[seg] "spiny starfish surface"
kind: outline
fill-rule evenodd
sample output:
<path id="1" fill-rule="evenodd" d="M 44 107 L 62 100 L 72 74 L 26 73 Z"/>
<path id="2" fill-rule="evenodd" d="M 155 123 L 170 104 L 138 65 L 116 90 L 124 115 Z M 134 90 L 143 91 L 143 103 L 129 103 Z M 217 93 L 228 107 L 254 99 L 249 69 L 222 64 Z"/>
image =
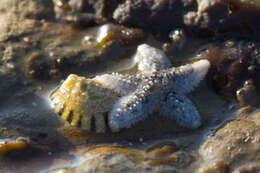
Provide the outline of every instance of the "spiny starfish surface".
<path id="1" fill-rule="evenodd" d="M 154 111 L 158 111 L 161 115 L 174 120 L 181 126 L 189 128 L 198 128 L 201 124 L 201 119 L 198 111 L 191 101 L 185 95 L 198 85 L 200 81 L 204 78 L 210 66 L 209 60 L 200 60 L 196 62 L 178 67 L 170 67 L 171 63 L 162 51 L 145 44 L 138 46 L 137 52 L 133 60 L 138 66 L 139 73 L 135 74 L 124 75 L 116 73 L 100 75 L 95 77 L 94 79 L 100 82 L 105 87 L 113 90 L 122 96 L 113 106 L 111 111 L 109 113 L 108 120 L 109 126 L 113 132 L 118 131 L 123 128 L 128 128 L 137 122 L 146 118 Z"/>

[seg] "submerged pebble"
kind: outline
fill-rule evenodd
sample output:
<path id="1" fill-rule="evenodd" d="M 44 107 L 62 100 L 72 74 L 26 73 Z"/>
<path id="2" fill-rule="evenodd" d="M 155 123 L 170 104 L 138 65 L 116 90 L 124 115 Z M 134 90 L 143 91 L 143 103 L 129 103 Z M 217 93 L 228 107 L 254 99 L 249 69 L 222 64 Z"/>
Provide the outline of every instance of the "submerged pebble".
<path id="1" fill-rule="evenodd" d="M 252 105 L 259 104 L 260 99 L 258 95 L 257 96 L 257 92 L 256 88 L 253 83 L 252 80 L 247 80 L 249 81 L 245 81 L 242 88 L 241 88 L 236 91 L 236 95 L 237 101 L 238 101 L 240 105 Z"/>
<path id="2" fill-rule="evenodd" d="M 98 33 L 96 39 L 99 45 L 102 46 L 114 41 L 118 42 L 120 45 L 125 46 L 131 46 L 136 45 L 140 43 L 145 40 L 146 36 L 146 35 L 141 29 L 133 28 L 128 28 L 123 26 L 111 24 L 104 24 L 99 28 L 97 32 Z"/>
<path id="3" fill-rule="evenodd" d="M 52 172 L 47 173 L 59 173 L 59 171 L 66 173 L 69 172 L 78 173 L 85 172 L 83 173 L 98 172 L 148 172 L 176 172 L 183 171 L 191 162 L 191 156 L 187 153 L 183 151 L 181 155 L 179 151 L 175 153 L 170 149 L 168 152 L 164 150 L 163 143 L 158 149 L 154 148 L 152 149 L 157 151 L 162 150 L 164 157 L 158 157 L 160 158 L 152 157 L 154 158 L 146 157 L 154 151 L 146 151 L 116 146 L 104 146 L 94 147 L 90 149 L 83 155 L 79 164 L 71 168 L 64 169 L 60 169 Z M 167 145 L 164 146 L 167 148 Z M 154 160 L 159 159 L 156 161 Z"/>
<path id="4" fill-rule="evenodd" d="M 191 164 L 192 160 L 192 156 L 186 152 L 182 151 L 178 151 L 178 149 L 175 143 L 173 142 L 163 142 L 165 143 L 160 143 L 147 149 L 145 153 L 145 158 L 146 163 L 152 166 L 163 164 L 169 164 L 173 165 L 177 168 L 184 168 Z"/>
<path id="5" fill-rule="evenodd" d="M 55 64 L 49 59 L 41 53 L 36 51 L 37 52 L 33 52 L 26 60 L 25 65 L 25 74 L 30 77 L 33 78 L 35 78 L 45 80 L 56 75 L 58 71 L 58 69 L 55 69 Z"/>

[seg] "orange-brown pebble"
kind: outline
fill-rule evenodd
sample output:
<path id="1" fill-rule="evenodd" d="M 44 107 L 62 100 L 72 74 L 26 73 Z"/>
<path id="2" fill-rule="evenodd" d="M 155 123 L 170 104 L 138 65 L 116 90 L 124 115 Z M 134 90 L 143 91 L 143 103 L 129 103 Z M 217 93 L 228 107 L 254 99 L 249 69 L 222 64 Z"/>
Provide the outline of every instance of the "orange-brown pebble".
<path id="1" fill-rule="evenodd" d="M 229 167 L 222 161 L 216 161 L 218 162 L 214 162 L 216 163 L 211 167 L 203 169 L 200 173 L 230 173 Z"/>
<path id="2" fill-rule="evenodd" d="M 253 173 L 250 171 L 245 169 L 241 169 L 240 171 L 239 169 L 239 173 Z"/>
<path id="3" fill-rule="evenodd" d="M 30 146 L 29 145 L 27 140 L 22 138 L 18 138 L 18 139 L 14 141 L 10 141 L 6 140 L 0 141 L 0 155 L 4 155 L 5 154 L 12 151 L 23 150 Z"/>
<path id="4" fill-rule="evenodd" d="M 146 150 L 146 156 L 148 157 L 161 158 L 169 156 L 171 154 L 176 151 L 176 147 L 175 143 L 171 142 L 167 142 L 169 143 L 164 143 L 156 145 Z"/>
<path id="5" fill-rule="evenodd" d="M 171 164 L 175 165 L 180 168 L 183 168 L 191 163 L 191 157 L 188 153 L 180 151 L 176 151 L 177 149 L 176 144 L 172 142 L 168 142 L 166 143 L 162 143 L 154 146 L 146 150 L 144 157 L 144 159 L 148 164 L 152 166 L 156 165 L 167 164 Z"/>
<path id="6" fill-rule="evenodd" d="M 73 172 L 65 169 L 60 169 L 58 170 L 57 170 L 49 172 L 47 173 L 71 173 Z"/>
<path id="7" fill-rule="evenodd" d="M 53 0 L 54 5 L 65 11 L 69 11 L 70 9 L 70 7 L 68 3 L 64 0 Z"/>
<path id="8" fill-rule="evenodd" d="M 58 69 L 51 69 L 49 73 L 49 76 L 52 78 L 58 75 L 59 71 Z"/>
<path id="9" fill-rule="evenodd" d="M 97 147 L 90 150 L 86 152 L 86 157 L 90 155 L 98 155 L 104 153 L 114 153 L 123 154 L 128 157 L 133 158 L 134 158 L 137 163 L 140 163 L 144 161 L 147 164 L 153 166 L 165 164 L 170 164 L 180 168 L 184 168 L 189 164 L 191 163 L 191 159 L 189 154 L 185 152 L 173 152 L 177 149 L 175 149 L 175 145 L 171 146 L 172 145 L 168 145 L 158 144 L 162 146 L 146 151 L 145 151 L 134 149 L 121 147 L 117 146 L 101 147 Z"/>
<path id="10" fill-rule="evenodd" d="M 169 155 L 167 157 L 159 158 L 145 158 L 145 160 L 147 163 L 147 164 L 152 166 L 165 164 L 168 165 L 174 165 L 179 168 L 184 168 L 190 164 L 192 160 L 191 156 L 188 153 L 184 152 L 176 152 Z"/>
<path id="11" fill-rule="evenodd" d="M 106 24 L 100 27 L 100 33 L 97 39 L 98 44 L 99 46 L 104 48 L 112 44 L 112 42 L 116 42 L 120 44 L 122 46 L 131 46 L 136 45 L 139 43 L 140 43 L 146 39 L 146 35 L 142 30 L 134 28 L 128 28 L 121 26 L 110 24 Z"/>
<path id="12" fill-rule="evenodd" d="M 24 37 L 23 40 L 25 43 L 30 43 L 30 41 L 31 41 L 29 37 Z"/>
<path id="13" fill-rule="evenodd" d="M 86 152 L 85 156 L 92 155 L 97 155 L 107 153 L 116 153 L 123 154 L 127 156 L 135 159 L 135 161 L 140 162 L 142 161 L 144 156 L 144 152 L 140 150 L 128 148 L 126 148 L 118 146 L 99 146 L 101 147 L 97 147 L 93 148 Z"/>

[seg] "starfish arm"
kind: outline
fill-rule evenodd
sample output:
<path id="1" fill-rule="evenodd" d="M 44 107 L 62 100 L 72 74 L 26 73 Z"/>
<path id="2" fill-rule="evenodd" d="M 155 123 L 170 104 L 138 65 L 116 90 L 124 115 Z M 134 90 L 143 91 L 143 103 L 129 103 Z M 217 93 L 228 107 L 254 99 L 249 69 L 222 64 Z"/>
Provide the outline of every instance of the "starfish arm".
<path id="1" fill-rule="evenodd" d="M 138 46 L 137 51 L 133 59 L 134 63 L 138 65 L 138 70 L 145 74 L 150 74 L 159 70 L 163 70 L 169 68 L 171 65 L 171 63 L 162 50 L 152 47 L 146 44 L 142 44 Z"/>
<path id="2" fill-rule="evenodd" d="M 130 93 L 130 94 L 123 97 L 116 102 L 113 107 L 109 114 L 108 121 L 110 129 L 114 132 L 118 131 L 123 128 L 128 128 L 130 127 L 137 122 L 142 120 L 146 118 L 148 115 L 152 113 L 155 108 L 156 102 L 160 96 L 160 94 L 159 93 L 149 91 L 141 87 L 140 87 L 134 92 Z"/>
<path id="3" fill-rule="evenodd" d="M 137 88 L 138 82 L 139 79 L 134 75 L 130 75 L 126 76 L 121 74 L 115 73 L 111 73 L 113 74 L 106 74 L 97 76 L 94 78 L 93 79 L 98 81 L 99 82 L 106 88 L 111 89 L 117 93 L 121 95 L 126 95 L 131 92 L 135 90 Z"/>
<path id="4" fill-rule="evenodd" d="M 165 71 L 163 75 L 167 76 L 164 78 L 165 82 L 163 80 L 163 83 L 167 83 L 166 87 L 175 92 L 185 94 L 189 92 L 198 85 L 201 80 L 205 77 L 210 66 L 210 64 L 208 60 L 199 60 L 199 61 L 176 68 L 172 68 L 168 70 Z"/>
<path id="5" fill-rule="evenodd" d="M 175 120 L 177 124 L 183 127 L 190 128 L 196 128 L 200 126 L 201 124 L 201 119 L 198 111 L 191 101 L 186 97 L 186 96 L 174 93 L 173 94 L 172 92 L 167 95 L 166 102 L 165 101 L 161 103 L 161 107 L 160 111 L 161 115 L 167 117 L 167 118 Z"/>

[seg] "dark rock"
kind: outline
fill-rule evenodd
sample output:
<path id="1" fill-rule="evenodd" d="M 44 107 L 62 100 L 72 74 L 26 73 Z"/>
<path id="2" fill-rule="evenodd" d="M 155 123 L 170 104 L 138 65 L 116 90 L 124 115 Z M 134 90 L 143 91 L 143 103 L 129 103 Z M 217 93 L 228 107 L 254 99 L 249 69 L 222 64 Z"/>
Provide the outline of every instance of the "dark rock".
<path id="1" fill-rule="evenodd" d="M 256 38 L 255 37 L 259 38 L 258 34 L 259 32 L 260 27 L 259 20 L 260 15 L 259 10 L 260 12 L 260 6 L 258 1 L 252 0 L 230 0 L 229 2 L 229 6 L 230 12 L 229 16 L 223 23 L 219 31 L 220 32 L 222 33 L 227 32 L 234 32 L 238 34 L 239 35 L 255 35 L 252 37 Z"/>
<path id="2" fill-rule="evenodd" d="M 113 16 L 116 22 L 126 25 L 135 26 L 141 27 L 149 30 L 162 32 L 166 31 L 168 32 L 172 29 L 183 26 L 183 17 L 184 13 L 194 8 L 197 4 L 192 0 L 181 0 L 183 1 L 175 0 L 161 0 L 157 1 L 153 0 L 136 0 L 138 1 L 130 0 L 126 0 L 118 6 L 118 8 L 114 11 Z"/>
<path id="3" fill-rule="evenodd" d="M 54 0 L 56 18 L 61 19 L 73 24 L 77 27 L 84 27 L 93 25 L 98 24 L 102 24 L 111 20 L 112 16 L 112 12 L 115 8 L 117 5 L 117 1 L 115 0 L 86 0 L 88 1 L 82 0 L 67 0 L 69 1 L 61 0 Z"/>
<path id="4" fill-rule="evenodd" d="M 54 71 L 55 70 L 54 63 L 52 62 L 39 52 L 35 52 L 26 59 L 25 68 L 25 72 L 27 76 L 34 78 L 38 78 L 44 80 L 49 79 L 53 74 L 52 74 Z"/>
<path id="5" fill-rule="evenodd" d="M 255 1 L 245 0 L 246 1 L 240 0 L 229 0 L 231 1 L 225 0 L 197 0 L 198 7 L 197 11 L 191 11 L 187 13 L 184 17 L 184 22 L 188 30 L 189 30 L 194 34 L 201 36 L 211 36 L 216 34 L 231 33 L 229 32 L 246 35 L 250 35 L 254 34 L 258 32 L 260 27 L 258 20 L 260 16 L 259 10 L 260 8 L 259 3 Z"/>
<path id="6" fill-rule="evenodd" d="M 229 5 L 227 0 L 197 0 L 198 6 L 198 8 L 196 12 L 192 12 L 192 11 L 186 14 L 184 18 L 184 23 L 194 32 L 204 36 L 205 35 L 209 35 L 214 34 L 214 32 L 218 30 L 218 28 L 223 21 L 223 20 L 227 18 L 229 14 Z"/>
<path id="7" fill-rule="evenodd" d="M 207 76 L 207 79 L 210 85 L 214 88 L 217 93 L 230 97 L 234 96 L 237 90 L 242 87 L 243 83 L 247 80 L 251 79 L 255 86 L 258 92 L 260 91 L 260 84 L 259 80 L 260 76 L 260 63 L 259 44 L 251 42 L 242 41 L 234 42 L 226 42 L 225 46 L 220 46 L 212 47 L 201 53 L 201 57 L 208 58 L 212 65 L 210 70 Z"/>

